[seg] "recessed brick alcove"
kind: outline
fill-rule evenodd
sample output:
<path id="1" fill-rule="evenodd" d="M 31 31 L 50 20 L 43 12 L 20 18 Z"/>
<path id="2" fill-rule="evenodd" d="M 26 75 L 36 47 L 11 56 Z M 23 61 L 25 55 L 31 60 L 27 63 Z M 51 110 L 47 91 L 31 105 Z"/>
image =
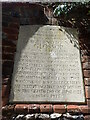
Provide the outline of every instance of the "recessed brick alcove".
<path id="1" fill-rule="evenodd" d="M 24 114 L 33 113 L 47 113 L 49 114 L 54 112 L 57 113 L 64 113 L 69 112 L 78 113 L 82 113 L 84 116 L 85 120 L 90 120 L 90 52 L 90 43 L 89 38 L 87 33 L 81 34 L 79 35 L 79 39 L 85 41 L 86 39 L 86 43 L 88 47 L 88 54 L 86 49 L 81 47 L 82 60 L 82 64 L 84 79 L 85 90 L 86 98 L 86 103 L 81 105 L 77 103 L 78 104 L 69 104 L 71 103 L 65 104 L 33 104 L 10 104 L 9 101 L 9 97 L 11 85 L 12 71 L 13 73 L 14 58 L 16 51 L 16 47 L 18 38 L 19 30 L 20 25 L 24 25 L 41 24 L 49 24 L 53 25 L 53 24 L 57 25 L 58 24 L 57 19 L 53 17 L 52 8 L 53 7 L 47 7 L 47 5 L 32 4 L 26 3 L 3 3 L 2 8 L 2 31 L 3 35 L 2 40 L 2 62 L 3 66 L 2 77 L 2 109 L 3 119 L 9 120 L 9 118 L 11 115 L 16 113 L 17 114 L 26 113 Z M 69 24 L 66 26 L 70 26 Z"/>

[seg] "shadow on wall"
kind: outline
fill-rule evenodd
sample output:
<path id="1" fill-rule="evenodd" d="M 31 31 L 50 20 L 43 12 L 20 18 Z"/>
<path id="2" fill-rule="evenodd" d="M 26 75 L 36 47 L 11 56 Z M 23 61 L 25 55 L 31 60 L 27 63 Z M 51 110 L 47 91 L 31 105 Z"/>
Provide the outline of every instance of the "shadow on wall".
<path id="1" fill-rule="evenodd" d="M 48 20 L 49 21 L 45 14 L 44 15 L 44 11 L 43 7 L 37 4 L 21 3 L 2 3 L 2 26 L 7 27 L 9 27 L 7 26 L 11 23 L 17 23 L 18 21 L 16 21 L 16 17 L 17 19 L 18 20 L 19 20 L 20 25 L 34 25 L 39 24 L 37 25 L 41 24 L 42 25 L 47 24 Z M 12 65 L 10 64 L 8 68 L 11 69 L 6 71 L 6 67 L 5 70 L 3 66 L 3 73 L 4 77 L 9 74 L 10 76 L 10 80 L 12 76 L 11 77 L 13 70 L 14 70 L 12 66 L 14 65 L 12 63 Z M 32 37 L 38 29 L 37 27 L 36 29 L 33 29 L 36 31 L 32 31 L 32 32 L 28 37 L 26 33 L 26 36 L 27 38 L 25 42 L 27 45 L 27 43 L 29 39 L 29 37 Z M 9 41 L 12 42 L 14 44 L 15 42 L 15 45 L 17 41 L 13 40 L 12 41 L 8 40 L 8 38 L 7 33 L 6 35 L 4 31 L 3 33 L 3 37 L 8 43 Z M 25 46 L 24 44 L 20 46 L 22 47 L 21 52 L 23 48 L 24 49 Z M 12 31 L 12 35 L 14 34 Z M 4 62 L 3 65 L 4 66 L 5 66 Z M 21 56 L 17 57 L 20 58 L 20 57 Z M 8 57 L 7 59 L 9 59 Z M 7 44 L 6 45 L 7 47 Z"/>
<path id="2" fill-rule="evenodd" d="M 72 29 L 74 30 L 67 28 L 69 29 L 65 28 L 65 31 L 67 36 L 70 40 L 70 41 L 74 46 L 75 47 L 80 50 L 78 38 L 78 34 L 77 29 Z M 75 38 L 75 39 L 74 40 L 74 38 Z"/>
<path id="3" fill-rule="evenodd" d="M 23 30 L 21 25 L 20 30 L 20 31 L 22 34 L 19 34 L 19 39 L 18 37 L 19 40 L 18 41 L 16 53 L 17 53 L 15 57 L 14 63 L 14 67 L 13 72 L 12 79 L 16 76 L 17 73 L 20 60 L 20 59 L 22 56 L 23 51 L 27 45 L 30 38 L 35 35 L 36 31 L 37 32 L 39 28 L 38 24 L 36 28 L 36 26 L 32 26 L 35 28 L 33 30 L 32 28 L 30 29 L 27 28 L 29 27 L 30 28 L 29 26 L 27 27 L 23 27 L 25 28 Z M 14 84 L 14 80 L 12 80 L 11 86 L 12 86 L 11 95 L 11 100 L 12 98 L 11 102 L 13 99 L 14 95 L 13 90 L 14 92 L 12 84 L 13 85 Z M 25 41 L 23 43 L 23 38 Z M 26 56 L 28 57 L 27 54 Z M 24 35 L 22 35 L 23 33 Z M 24 38 L 22 37 L 24 36 Z"/>
<path id="4" fill-rule="evenodd" d="M 10 17 L 14 17 L 19 19 L 20 25 L 28 25 L 32 24 L 30 25 L 37 24 L 46 24 L 48 22 L 48 18 L 45 16 L 44 12 L 44 8 L 38 4 L 23 3 L 3 3 L 2 8 L 2 12 L 3 16 L 2 17 L 3 21 L 2 19 L 3 22 L 8 21 L 9 23 L 12 18 Z M 8 17 L 7 19 L 5 15 L 8 15 Z"/>

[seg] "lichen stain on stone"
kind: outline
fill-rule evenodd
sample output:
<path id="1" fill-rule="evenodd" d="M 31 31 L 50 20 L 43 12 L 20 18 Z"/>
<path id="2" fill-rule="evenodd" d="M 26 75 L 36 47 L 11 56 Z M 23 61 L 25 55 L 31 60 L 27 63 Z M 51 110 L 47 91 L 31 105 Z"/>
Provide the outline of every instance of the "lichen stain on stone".
<path id="1" fill-rule="evenodd" d="M 46 53 L 50 53 L 52 51 L 53 47 L 53 40 L 52 36 L 54 35 L 50 36 L 46 33 L 45 34 L 43 37 L 43 41 L 41 36 L 38 40 L 37 37 L 34 44 L 34 48 L 35 47 L 41 51 L 43 48 L 45 49 Z M 52 31 L 48 31 L 52 33 L 49 34 L 53 34 Z M 40 41 L 40 39 L 41 39 L 41 40 Z"/>

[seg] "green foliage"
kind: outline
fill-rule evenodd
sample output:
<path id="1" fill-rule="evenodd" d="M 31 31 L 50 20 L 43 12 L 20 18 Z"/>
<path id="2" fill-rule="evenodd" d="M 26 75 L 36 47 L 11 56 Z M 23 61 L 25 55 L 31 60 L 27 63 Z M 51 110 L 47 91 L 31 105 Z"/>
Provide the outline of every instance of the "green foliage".
<path id="1" fill-rule="evenodd" d="M 85 3 L 77 2 L 73 2 L 71 3 L 59 3 L 53 7 L 53 11 L 54 17 L 58 18 L 60 25 L 64 26 L 69 25 L 67 26 L 71 25 L 73 27 L 84 29 L 86 29 L 88 33 L 90 30 L 90 20 L 89 22 L 90 16 L 90 2 L 83 2 Z"/>
<path id="2" fill-rule="evenodd" d="M 80 43 L 81 49 L 85 49 L 87 52 L 85 53 L 90 55 L 89 48 L 90 50 L 90 46 L 89 46 L 85 43 L 89 42 L 87 41 L 90 40 L 90 2 L 86 2 L 88 3 L 84 2 L 84 3 L 79 2 L 75 3 L 73 2 L 71 3 L 60 3 L 56 5 L 53 7 L 53 11 L 54 17 L 56 17 L 58 21 L 58 23 L 60 26 L 77 28 L 78 32 L 79 30 L 79 35 L 82 36 L 83 39 L 80 40 Z"/>
<path id="3" fill-rule="evenodd" d="M 54 15 L 54 16 L 58 17 L 62 17 L 66 18 L 70 15 L 74 17 L 81 17 L 81 16 L 85 17 L 85 16 L 90 14 L 89 6 L 90 2 L 86 3 L 85 1 L 84 3 L 78 2 L 77 3 L 75 2 L 71 3 L 64 3 L 57 5 L 54 9 L 54 13 L 53 11 Z"/>

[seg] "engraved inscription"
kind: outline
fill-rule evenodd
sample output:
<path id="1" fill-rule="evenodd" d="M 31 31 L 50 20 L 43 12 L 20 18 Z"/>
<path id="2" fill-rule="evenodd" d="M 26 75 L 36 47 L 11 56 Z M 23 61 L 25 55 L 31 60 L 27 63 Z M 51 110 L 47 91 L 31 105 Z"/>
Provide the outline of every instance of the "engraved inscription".
<path id="1" fill-rule="evenodd" d="M 21 26 L 19 34 L 17 49 L 17 51 L 15 59 L 14 70 L 13 74 L 12 87 L 10 101 L 13 102 L 17 101 L 20 102 L 85 102 L 84 89 L 82 71 L 80 59 L 80 56 L 79 45 L 77 37 L 77 33 L 75 29 L 65 28 L 63 28 L 59 26 L 54 26 L 46 25 L 42 26 L 38 25 L 30 25 L 28 26 Z"/>

